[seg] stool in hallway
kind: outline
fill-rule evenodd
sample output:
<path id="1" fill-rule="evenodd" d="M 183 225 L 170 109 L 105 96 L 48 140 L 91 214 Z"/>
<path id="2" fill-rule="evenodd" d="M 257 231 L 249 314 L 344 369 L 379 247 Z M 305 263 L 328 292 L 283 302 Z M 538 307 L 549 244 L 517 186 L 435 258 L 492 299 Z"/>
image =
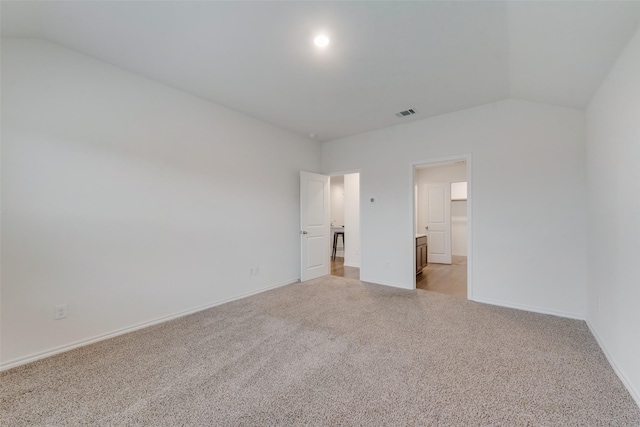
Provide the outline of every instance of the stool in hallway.
<path id="1" fill-rule="evenodd" d="M 344 232 L 342 231 L 337 231 L 339 232 L 334 232 L 333 240 L 332 259 L 335 260 L 336 256 L 338 239 L 338 235 L 342 237 L 343 249 L 344 250 L 345 243 L 344 236 Z"/>

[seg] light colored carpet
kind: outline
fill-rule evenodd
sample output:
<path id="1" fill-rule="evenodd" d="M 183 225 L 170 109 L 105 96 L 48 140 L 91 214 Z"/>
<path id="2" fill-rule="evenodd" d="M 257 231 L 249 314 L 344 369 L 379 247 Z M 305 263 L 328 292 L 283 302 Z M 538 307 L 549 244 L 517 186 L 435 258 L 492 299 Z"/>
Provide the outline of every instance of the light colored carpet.
<path id="1" fill-rule="evenodd" d="M 332 425 L 511 426 L 640 426 L 640 411 L 622 385 L 583 322 L 473 303 L 459 298 L 418 290 L 400 290 L 332 276 L 305 283 L 290 285 L 4 372 L 0 377 L 0 426 L 134 425 L 155 426 Z"/>

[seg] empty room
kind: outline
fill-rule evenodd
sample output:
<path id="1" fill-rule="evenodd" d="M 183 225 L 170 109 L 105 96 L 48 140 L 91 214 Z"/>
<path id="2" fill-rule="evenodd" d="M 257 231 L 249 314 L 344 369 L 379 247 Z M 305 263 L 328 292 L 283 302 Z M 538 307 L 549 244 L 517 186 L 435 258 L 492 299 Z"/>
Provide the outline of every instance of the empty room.
<path id="1" fill-rule="evenodd" d="M 149 426 L 195 425 L 640 426 L 640 101 L 640 1 L 398 1 L 392 2 L 248 1 L 1 1 L 0 116 L 0 426 L 144 425 Z M 454 291 L 432 281 L 433 272 L 454 270 L 461 281 Z M 453 195 L 452 185 L 466 183 L 464 196 Z"/>

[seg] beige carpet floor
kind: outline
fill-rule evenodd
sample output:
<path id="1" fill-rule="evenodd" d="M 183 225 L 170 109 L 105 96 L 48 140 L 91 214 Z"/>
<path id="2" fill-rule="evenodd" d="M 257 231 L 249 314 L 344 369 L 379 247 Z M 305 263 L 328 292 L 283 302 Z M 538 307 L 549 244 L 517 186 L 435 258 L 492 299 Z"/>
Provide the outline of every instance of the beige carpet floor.
<path id="1" fill-rule="evenodd" d="M 426 291 L 401 290 L 330 276 L 305 283 L 290 285 L 0 373 L 0 426 L 68 426 L 72 425 L 141 426 L 379 425 L 444 426 L 640 426 L 640 411 L 612 370 L 584 322 L 479 304 Z"/>

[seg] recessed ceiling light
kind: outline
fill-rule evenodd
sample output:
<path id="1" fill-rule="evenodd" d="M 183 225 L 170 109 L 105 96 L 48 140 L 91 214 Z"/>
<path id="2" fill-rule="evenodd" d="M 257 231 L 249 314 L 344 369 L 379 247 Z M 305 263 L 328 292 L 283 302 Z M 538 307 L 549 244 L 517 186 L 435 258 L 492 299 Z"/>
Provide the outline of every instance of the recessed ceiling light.
<path id="1" fill-rule="evenodd" d="M 314 40 L 314 44 L 319 47 L 322 48 L 326 47 L 329 43 L 330 41 L 328 37 L 324 35 L 318 35 Z"/>
<path id="2" fill-rule="evenodd" d="M 312 139 L 316 138 L 316 134 L 314 133 L 310 133 L 308 134 L 309 138 L 313 138 Z"/>

